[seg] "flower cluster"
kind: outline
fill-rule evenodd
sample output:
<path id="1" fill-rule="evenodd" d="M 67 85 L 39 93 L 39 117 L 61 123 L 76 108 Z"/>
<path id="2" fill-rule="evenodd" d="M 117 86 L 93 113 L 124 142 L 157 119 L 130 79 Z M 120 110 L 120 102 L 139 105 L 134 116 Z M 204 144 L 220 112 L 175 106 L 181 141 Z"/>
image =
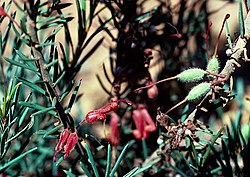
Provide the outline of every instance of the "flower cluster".
<path id="1" fill-rule="evenodd" d="M 67 129 L 64 129 L 60 136 L 59 142 L 58 143 L 56 147 L 55 146 L 55 151 L 53 159 L 54 162 L 56 162 L 56 157 L 57 153 L 60 153 L 58 152 L 63 151 L 65 153 L 64 158 L 65 159 L 67 158 L 71 150 L 74 149 L 75 146 L 78 141 L 78 136 L 76 130 L 72 133 L 69 133 L 71 132 Z"/>

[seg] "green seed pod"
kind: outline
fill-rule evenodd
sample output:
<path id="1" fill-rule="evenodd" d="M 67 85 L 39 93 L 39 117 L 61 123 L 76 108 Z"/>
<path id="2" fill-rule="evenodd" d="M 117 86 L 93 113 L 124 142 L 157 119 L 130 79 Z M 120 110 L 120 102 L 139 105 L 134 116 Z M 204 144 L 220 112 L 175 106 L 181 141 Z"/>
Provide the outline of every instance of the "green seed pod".
<path id="1" fill-rule="evenodd" d="M 198 68 L 192 68 L 188 69 L 184 71 L 177 75 L 178 79 L 183 82 L 192 82 L 201 80 L 206 73 L 207 72 L 203 70 Z"/>
<path id="2" fill-rule="evenodd" d="M 192 88 L 187 96 L 187 100 L 189 101 L 193 101 L 204 95 L 210 90 L 211 84 L 211 83 L 210 83 L 205 82 L 201 83 L 197 85 Z"/>
<path id="3" fill-rule="evenodd" d="M 217 59 L 214 55 L 209 61 L 207 65 L 207 69 L 205 69 L 209 72 L 216 74 L 219 72 L 219 66 L 220 68 L 219 63 L 218 57 Z"/>

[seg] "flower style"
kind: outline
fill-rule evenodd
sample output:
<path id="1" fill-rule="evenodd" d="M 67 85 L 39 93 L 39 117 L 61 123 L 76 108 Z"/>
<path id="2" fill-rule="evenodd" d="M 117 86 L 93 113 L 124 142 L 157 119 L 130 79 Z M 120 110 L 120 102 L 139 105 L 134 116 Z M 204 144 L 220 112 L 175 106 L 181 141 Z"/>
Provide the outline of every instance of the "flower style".
<path id="1" fill-rule="evenodd" d="M 72 133 L 70 133 L 68 129 L 63 129 L 65 130 L 61 133 L 60 138 L 56 147 L 55 148 L 55 152 L 53 157 L 53 161 L 56 162 L 56 157 L 57 153 L 60 153 L 58 152 L 63 151 L 65 153 L 64 158 L 65 159 L 67 158 L 71 150 L 74 149 L 75 146 L 78 141 L 78 136 L 76 130 Z"/>
<path id="2" fill-rule="evenodd" d="M 142 140 L 142 138 L 147 138 L 150 131 L 151 132 L 152 132 L 156 130 L 156 127 L 154 122 L 148 112 L 146 108 L 141 104 L 139 104 L 137 109 L 133 110 L 133 115 L 132 115 L 136 128 L 136 129 L 132 131 L 132 133 L 137 139 Z"/>
<path id="3" fill-rule="evenodd" d="M 119 116 L 114 112 L 112 112 L 111 115 L 110 126 L 111 130 L 110 134 L 107 138 L 110 143 L 116 146 L 118 145 L 120 141 L 119 132 L 118 126 L 119 120 Z"/>

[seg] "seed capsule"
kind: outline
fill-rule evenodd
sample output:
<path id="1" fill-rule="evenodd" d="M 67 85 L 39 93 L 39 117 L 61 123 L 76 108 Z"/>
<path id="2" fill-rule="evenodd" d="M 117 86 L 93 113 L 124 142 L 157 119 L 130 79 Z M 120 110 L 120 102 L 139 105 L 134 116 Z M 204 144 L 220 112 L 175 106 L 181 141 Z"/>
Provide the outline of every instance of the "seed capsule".
<path id="1" fill-rule="evenodd" d="M 211 87 L 211 83 L 210 83 L 205 82 L 201 83 L 192 88 L 187 96 L 187 100 L 189 101 L 193 101 L 199 98 L 204 95 L 209 91 Z"/>
<path id="2" fill-rule="evenodd" d="M 219 68 L 220 66 L 218 58 L 217 58 L 214 56 L 209 60 L 206 70 L 207 71 L 211 73 L 217 74 L 219 72 Z"/>
<path id="3" fill-rule="evenodd" d="M 177 75 L 178 80 L 182 81 L 183 82 L 193 82 L 198 81 L 202 79 L 206 73 L 206 71 L 198 68 L 191 68 L 189 69 L 188 69 L 184 71 Z"/>
<path id="4" fill-rule="evenodd" d="M 147 85 L 143 87 L 137 88 L 137 89 L 133 91 L 136 92 L 136 93 L 144 89 L 152 87 L 160 83 L 171 80 L 176 79 L 177 79 L 183 82 L 193 82 L 201 80 L 203 77 L 207 72 L 204 70 L 197 68 L 191 68 L 189 69 L 188 69 L 175 76 L 167 78 L 151 84 Z"/>

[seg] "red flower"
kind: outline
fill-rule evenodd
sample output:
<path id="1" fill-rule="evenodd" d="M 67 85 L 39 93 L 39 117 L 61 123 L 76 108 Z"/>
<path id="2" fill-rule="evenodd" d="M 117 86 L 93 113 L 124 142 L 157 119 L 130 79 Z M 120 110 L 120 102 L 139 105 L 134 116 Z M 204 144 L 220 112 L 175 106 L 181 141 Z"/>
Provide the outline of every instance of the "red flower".
<path id="1" fill-rule="evenodd" d="M 130 105 L 134 105 L 133 104 L 131 101 L 127 100 L 115 100 L 117 101 L 112 101 L 108 103 L 102 107 L 97 110 L 95 110 L 88 112 L 85 118 L 85 119 L 82 120 L 79 124 L 80 127 L 84 122 L 86 122 L 91 124 L 97 121 L 98 120 L 105 120 L 106 118 L 106 114 L 110 112 L 115 111 L 119 109 L 119 107 L 118 103 L 120 102 L 124 102 Z"/>
<path id="2" fill-rule="evenodd" d="M 53 161 L 56 162 L 56 157 L 57 153 L 60 153 L 58 152 L 63 151 L 65 153 L 64 158 L 65 159 L 67 158 L 71 150 L 74 149 L 75 146 L 78 141 L 78 137 L 76 133 L 76 130 L 74 133 L 70 133 L 68 129 L 64 129 L 60 136 L 60 138 L 56 147 L 55 148 L 55 152 L 53 157 Z"/>
<path id="3" fill-rule="evenodd" d="M 65 153 L 64 158 L 65 160 L 68 156 L 71 150 L 74 149 L 75 146 L 78 141 L 78 135 L 76 134 L 76 130 L 75 132 L 70 134 L 68 137 L 66 145 L 64 147 L 64 151 Z"/>
<path id="4" fill-rule="evenodd" d="M 143 138 L 147 138 L 150 131 L 151 132 L 152 132 L 156 130 L 156 127 L 154 122 L 149 114 L 147 110 L 143 105 L 139 105 L 137 109 L 133 111 L 133 115 L 132 115 L 136 128 L 136 129 L 132 131 L 132 132 L 135 137 L 136 138 L 141 140 Z"/>
<path id="5" fill-rule="evenodd" d="M 119 133 L 118 125 L 119 121 L 119 116 L 114 112 L 112 112 L 111 115 L 110 126 L 111 130 L 110 134 L 107 138 L 110 143 L 116 146 L 117 145 L 118 145 L 120 140 Z"/>

